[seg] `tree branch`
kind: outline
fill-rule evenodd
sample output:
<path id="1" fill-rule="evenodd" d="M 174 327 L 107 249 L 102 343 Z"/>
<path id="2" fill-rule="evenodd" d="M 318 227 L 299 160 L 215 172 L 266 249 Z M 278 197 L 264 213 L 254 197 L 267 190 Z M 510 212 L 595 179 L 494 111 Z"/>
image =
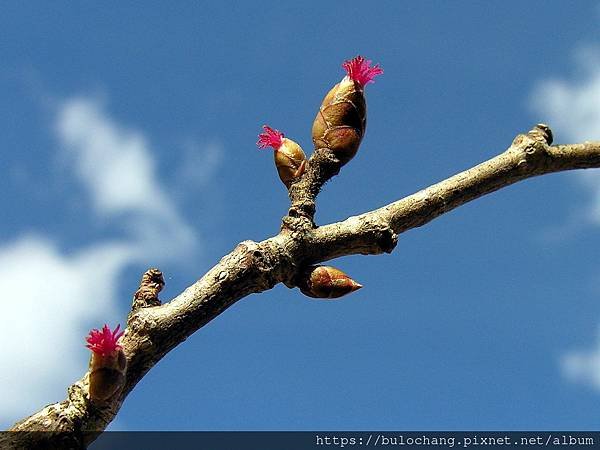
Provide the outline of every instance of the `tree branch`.
<path id="1" fill-rule="evenodd" d="M 148 371 L 167 353 L 238 300 L 250 294 L 265 291 L 282 282 L 290 289 L 298 285 L 297 278 L 306 266 L 346 255 L 390 253 L 395 247 L 398 235 L 410 229 L 424 225 L 442 214 L 484 195 L 527 178 L 549 173 L 575 169 L 600 167 L 600 142 L 588 142 L 581 144 L 552 146 L 552 133 L 546 125 L 539 125 L 526 134 L 518 135 L 506 151 L 487 161 L 409 196 L 378 209 L 333 224 L 315 227 L 312 221 L 314 199 L 327 178 L 315 176 L 320 170 L 313 165 L 315 173 L 292 184 L 289 190 L 293 208 L 302 210 L 302 198 L 308 198 L 308 214 L 291 214 L 283 218 L 282 232 L 261 242 L 243 241 L 195 283 L 169 302 L 161 305 L 156 296 L 162 287 L 162 275 L 157 271 L 145 274 L 129 317 L 122 345 L 128 361 L 125 386 L 117 395 L 101 404 L 92 402 L 88 395 L 89 373 L 68 388 L 68 399 L 47 407 L 14 425 L 11 431 L 52 431 L 43 437 L 50 442 L 67 439 L 72 448 L 85 448 L 114 418 L 128 394 Z M 36 434 L 14 433 L 12 446 L 25 448 L 33 442 L 40 446 L 40 436 Z"/>

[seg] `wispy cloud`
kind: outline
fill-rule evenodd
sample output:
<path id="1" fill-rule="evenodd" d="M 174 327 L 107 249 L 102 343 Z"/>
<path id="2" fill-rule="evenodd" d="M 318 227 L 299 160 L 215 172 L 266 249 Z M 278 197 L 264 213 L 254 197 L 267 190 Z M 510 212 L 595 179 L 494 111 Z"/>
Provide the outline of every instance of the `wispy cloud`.
<path id="1" fill-rule="evenodd" d="M 196 236 L 179 212 L 157 177 L 155 160 L 146 138 L 141 132 L 115 123 L 105 112 L 101 101 L 94 98 L 80 97 L 67 100 L 60 105 L 57 112 L 56 129 L 65 156 L 79 179 L 88 192 L 95 212 L 108 218 L 115 218 L 140 241 L 139 252 L 141 257 L 155 256 L 158 251 L 162 257 L 193 250 L 197 243 Z M 152 244 L 151 256 L 145 249 L 148 244 Z"/>
<path id="2" fill-rule="evenodd" d="M 3 362 L 0 374 L 0 395 L 2 399 L 0 410 L 0 420 L 4 421 L 31 412 L 49 402 L 60 398 L 69 382 L 75 381 L 85 367 L 86 357 L 83 347 L 83 339 L 88 325 L 101 323 L 115 317 L 114 302 L 114 291 L 118 273 L 131 257 L 132 249 L 123 245 L 106 243 L 89 247 L 71 256 L 63 255 L 52 241 L 39 235 L 29 235 L 0 248 L 0 284 L 3 288 L 2 303 L 3 312 L 0 318 L 0 326 L 7 342 L 0 349 L 0 356 Z"/>
<path id="3" fill-rule="evenodd" d="M 561 366 L 566 377 L 572 381 L 586 384 L 600 390 L 600 339 L 592 348 L 585 350 L 571 351 L 564 355 L 561 360 Z"/>
<path id="4" fill-rule="evenodd" d="M 222 144 L 216 140 L 212 140 L 202 145 L 195 141 L 191 140 L 186 140 L 183 145 L 183 160 L 176 174 L 176 181 L 180 186 L 187 187 L 205 187 L 213 178 L 223 159 L 223 151 Z"/>
<path id="5" fill-rule="evenodd" d="M 557 78 L 550 78 L 539 82 L 535 89 L 531 98 L 531 107 L 539 119 L 550 124 L 560 142 L 579 142 L 595 140 L 600 140 L 600 49 L 592 47 L 585 47 L 576 52 L 574 69 L 575 73 L 571 79 Z M 600 174 L 595 169 L 586 171 L 578 171 L 575 176 L 591 196 L 592 200 L 586 209 L 578 213 L 576 222 L 587 221 L 600 225 Z"/>
<path id="6" fill-rule="evenodd" d="M 575 62 L 576 66 L 576 75 L 569 80 L 558 78 L 551 78 L 541 81 L 534 91 L 532 98 L 532 106 L 534 111 L 544 120 L 550 124 L 559 138 L 564 141 L 578 142 L 588 140 L 600 140 L 600 50 L 587 48 L 578 52 Z"/>
<path id="7" fill-rule="evenodd" d="M 565 142 L 577 142 L 600 140 L 600 49 L 586 46 L 575 53 L 574 75 L 570 79 L 560 78 L 552 78 L 541 81 L 535 89 L 531 99 L 531 106 L 540 120 L 550 124 L 559 140 Z M 600 225 L 600 174 L 597 170 L 577 171 L 574 176 L 584 190 L 588 192 L 589 202 L 577 211 L 571 213 L 569 221 L 547 233 L 555 236 L 564 235 L 589 225 L 596 226 Z M 567 353 L 561 360 L 561 366 L 566 376 L 571 380 L 588 384 L 600 390 L 600 341 L 589 350 L 578 350 Z"/>
<path id="8" fill-rule="evenodd" d="M 183 253 L 196 253 L 200 239 L 170 197 L 169 190 L 159 179 L 154 155 L 147 138 L 142 132 L 118 123 L 108 115 L 101 101 L 91 97 L 78 97 L 59 102 L 55 110 L 54 130 L 59 144 L 58 152 L 89 197 L 90 212 L 104 219 L 119 237 L 89 242 L 77 250 L 66 253 L 59 248 L 57 236 L 48 236 L 42 231 L 25 235 L 0 246 L 0 284 L 3 288 L 0 327 L 8 338 L 7 345 L 0 346 L 3 368 L 0 372 L 0 423 L 7 426 L 15 420 L 38 409 L 47 403 L 64 398 L 65 388 L 85 371 L 88 356 L 83 339 L 90 327 L 97 327 L 108 321 L 113 327 L 119 321 L 116 295 L 118 280 L 124 269 L 132 264 L 156 264 L 182 257 Z M 208 151 L 208 162 L 215 158 Z"/>
<path id="9" fill-rule="evenodd" d="M 138 131 L 119 126 L 104 112 L 100 100 L 82 97 L 70 99 L 62 103 L 58 109 L 56 124 L 57 135 L 69 155 L 75 172 L 90 193 L 95 208 L 101 213 L 107 214 L 140 212 L 147 214 L 162 214 L 169 209 L 169 204 L 160 185 L 156 183 L 156 169 L 146 138 Z"/>

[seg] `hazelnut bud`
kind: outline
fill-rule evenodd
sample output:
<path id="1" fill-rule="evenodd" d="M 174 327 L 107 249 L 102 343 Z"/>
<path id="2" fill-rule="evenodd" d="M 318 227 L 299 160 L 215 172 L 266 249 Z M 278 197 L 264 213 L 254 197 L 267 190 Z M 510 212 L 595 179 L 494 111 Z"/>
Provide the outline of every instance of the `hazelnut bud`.
<path id="1" fill-rule="evenodd" d="M 304 271 L 298 283 L 301 292 L 310 297 L 317 298 L 338 298 L 364 287 L 340 270 L 331 266 L 311 266 Z"/>
<path id="2" fill-rule="evenodd" d="M 262 149 L 271 146 L 274 150 L 274 161 L 281 181 L 289 188 L 292 182 L 303 174 L 306 168 L 307 160 L 304 152 L 298 143 L 285 137 L 283 133 L 268 126 L 263 125 L 264 133 L 259 134 L 258 147 Z"/>
<path id="3" fill-rule="evenodd" d="M 350 161 L 356 153 L 365 132 L 367 114 L 364 87 L 384 71 L 377 65 L 371 67 L 371 61 L 366 61 L 361 55 L 351 60 L 345 61 L 342 65 L 348 74 L 329 91 L 323 100 L 313 124 L 312 137 L 315 148 L 329 148 L 343 165 Z"/>
<path id="4" fill-rule="evenodd" d="M 97 329 L 92 329 L 86 339 L 88 348 L 92 351 L 89 368 L 89 396 L 92 401 L 105 401 L 121 390 L 124 386 L 127 361 L 121 346 L 118 341 L 124 332 L 119 332 L 120 325 L 113 332 L 106 324 L 101 331 Z"/>
<path id="5" fill-rule="evenodd" d="M 105 401 L 117 393 L 123 387 L 125 380 L 126 358 L 123 351 L 120 349 L 109 355 L 104 356 L 93 353 L 90 362 L 89 391 L 90 398 L 95 401 Z"/>

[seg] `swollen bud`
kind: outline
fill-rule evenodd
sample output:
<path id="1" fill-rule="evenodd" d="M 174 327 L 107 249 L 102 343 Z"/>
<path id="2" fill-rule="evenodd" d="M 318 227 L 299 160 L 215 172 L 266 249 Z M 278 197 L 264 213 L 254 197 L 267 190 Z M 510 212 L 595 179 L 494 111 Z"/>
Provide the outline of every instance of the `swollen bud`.
<path id="1" fill-rule="evenodd" d="M 112 332 L 106 323 L 102 330 L 92 329 L 86 339 L 88 348 L 92 351 L 89 367 L 89 396 L 92 401 L 105 401 L 120 391 L 124 385 L 127 362 L 126 358 L 121 346 L 118 342 L 124 331 L 119 332 L 120 324 Z"/>
<path id="2" fill-rule="evenodd" d="M 305 295 L 315 298 L 338 298 L 364 287 L 355 281 L 343 272 L 331 266 L 310 266 L 303 274 L 298 284 L 300 289 Z"/>
<path id="3" fill-rule="evenodd" d="M 274 149 L 274 157 L 275 163 L 279 176 L 282 181 L 288 188 L 294 180 L 302 175 L 305 171 L 307 162 L 305 154 L 299 144 L 290 139 L 286 138 L 283 133 L 268 126 L 263 125 L 264 132 L 260 134 L 257 144 L 259 148 L 263 149 L 270 146 Z"/>
<path id="4" fill-rule="evenodd" d="M 371 61 L 365 60 L 362 56 L 358 56 L 341 64 L 346 71 L 347 75 L 329 91 L 323 100 L 313 124 L 312 137 L 315 148 L 330 148 L 343 165 L 350 161 L 356 153 L 365 132 L 367 111 L 364 90 L 365 85 L 372 82 L 376 76 L 384 72 L 378 65 L 371 66 Z"/>

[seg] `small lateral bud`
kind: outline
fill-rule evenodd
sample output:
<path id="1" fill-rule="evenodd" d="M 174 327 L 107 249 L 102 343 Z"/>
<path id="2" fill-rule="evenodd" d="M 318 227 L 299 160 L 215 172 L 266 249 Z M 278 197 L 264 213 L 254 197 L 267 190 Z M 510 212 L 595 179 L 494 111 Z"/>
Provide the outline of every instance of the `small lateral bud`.
<path id="1" fill-rule="evenodd" d="M 140 308 L 155 306 L 160 306 L 161 304 L 158 295 L 165 285 L 163 274 L 158 268 L 151 268 L 143 274 L 140 284 L 140 286 L 134 295 L 132 310 L 136 310 Z"/>
<path id="2" fill-rule="evenodd" d="M 285 137 L 283 133 L 264 124 L 263 128 L 264 132 L 260 134 L 257 144 L 259 148 L 263 149 L 271 146 L 274 150 L 274 160 L 280 179 L 288 188 L 294 180 L 302 175 L 305 171 L 307 162 L 305 154 L 299 144 L 292 140 Z"/>
<path id="3" fill-rule="evenodd" d="M 371 66 L 371 61 L 365 60 L 361 55 L 345 62 L 341 65 L 346 71 L 347 75 L 329 91 L 323 100 L 313 124 L 312 133 L 313 142 L 316 148 L 330 148 L 343 165 L 350 161 L 356 153 L 365 132 L 367 113 L 364 91 L 366 84 L 374 82 L 375 77 L 383 73 L 379 65 Z"/>
<path id="4" fill-rule="evenodd" d="M 102 330 L 92 329 L 86 339 L 88 348 L 92 351 L 89 367 L 89 396 L 92 401 L 105 401 L 121 390 L 124 384 L 127 361 L 119 341 L 124 331 L 119 332 L 120 324 L 112 332 L 106 323 Z"/>
<path id="5" fill-rule="evenodd" d="M 305 270 L 298 284 L 300 289 L 305 295 L 315 298 L 338 298 L 357 290 L 363 287 L 363 286 L 338 269 L 331 266 L 311 266 Z"/>

